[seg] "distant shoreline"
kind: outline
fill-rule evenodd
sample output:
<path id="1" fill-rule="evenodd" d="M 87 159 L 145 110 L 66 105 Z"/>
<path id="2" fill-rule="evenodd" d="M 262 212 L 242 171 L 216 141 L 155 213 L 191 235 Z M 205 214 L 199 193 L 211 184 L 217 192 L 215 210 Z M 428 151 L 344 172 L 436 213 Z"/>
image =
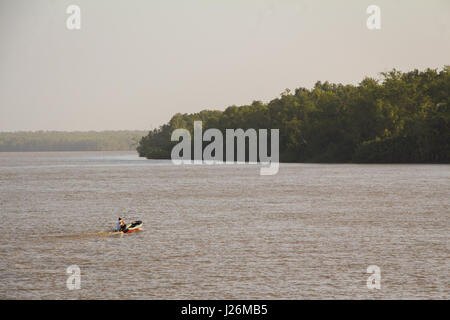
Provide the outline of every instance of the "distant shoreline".
<path id="1" fill-rule="evenodd" d="M 0 132 L 0 152 L 53 152 L 78 151 L 82 152 L 93 151 L 131 151 L 135 150 L 141 138 L 148 133 L 148 131 L 138 130 L 119 130 L 117 131 L 28 131 L 6 132 Z"/>
<path id="2" fill-rule="evenodd" d="M 34 151 L 0 151 L 0 153 L 60 153 L 68 152 L 76 153 L 97 152 L 123 152 L 136 153 L 137 155 L 137 151 L 134 149 L 130 149 L 126 150 L 54 150 L 48 151 L 44 150 Z M 169 160 L 171 159 L 166 159 Z"/>

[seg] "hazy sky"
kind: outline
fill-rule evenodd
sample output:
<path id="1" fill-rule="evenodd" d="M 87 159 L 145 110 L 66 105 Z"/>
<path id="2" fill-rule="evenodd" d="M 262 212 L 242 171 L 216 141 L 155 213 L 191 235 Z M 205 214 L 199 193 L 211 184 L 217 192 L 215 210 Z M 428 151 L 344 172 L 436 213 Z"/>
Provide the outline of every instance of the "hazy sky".
<path id="1" fill-rule="evenodd" d="M 224 109 L 230 105 L 248 104 L 255 100 L 268 101 L 276 97 L 286 88 L 311 87 L 317 80 L 357 84 L 365 76 L 377 77 L 379 72 L 396 68 L 403 71 L 428 68 L 439 68 L 450 64 L 450 0 L 356 0 L 352 1 L 288 0 L 85 0 L 0 0 L 0 131 L 33 130 L 88 130 L 149 129 L 165 122 L 176 112 L 189 113 L 207 109 Z M 66 9 L 71 3 L 81 7 L 81 30 L 68 30 Z M 366 7 L 376 3 L 381 9 L 381 30 L 368 30 Z"/>

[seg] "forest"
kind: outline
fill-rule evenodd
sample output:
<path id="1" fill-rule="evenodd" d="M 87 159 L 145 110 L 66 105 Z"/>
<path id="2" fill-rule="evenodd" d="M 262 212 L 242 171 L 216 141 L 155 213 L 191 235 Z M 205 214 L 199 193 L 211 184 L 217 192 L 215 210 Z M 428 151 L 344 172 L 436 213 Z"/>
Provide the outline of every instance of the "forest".
<path id="1" fill-rule="evenodd" d="M 15 152 L 60 151 L 108 151 L 131 150 L 135 150 L 141 137 L 149 132 L 144 131 L 89 131 L 85 132 L 77 131 L 72 132 L 56 131 L 38 131 L 0 132 L 0 152 Z"/>
<path id="2" fill-rule="evenodd" d="M 171 142 L 171 132 L 178 128 L 188 129 L 192 133 L 194 120 L 202 120 L 204 129 L 217 128 L 224 133 L 225 129 L 279 129 L 280 162 L 354 163 L 450 163 L 450 65 L 441 69 L 414 70 L 409 72 L 392 71 L 380 73 L 380 79 L 366 77 L 357 85 L 344 85 L 318 81 L 312 89 L 298 88 L 293 91 L 287 89 L 278 97 L 267 103 L 255 101 L 249 105 L 227 107 L 224 111 L 214 110 L 206 110 L 192 114 L 175 114 L 169 122 L 151 131 L 139 141 L 137 149 L 140 156 L 152 159 L 170 159 L 172 148 L 177 142 Z"/>

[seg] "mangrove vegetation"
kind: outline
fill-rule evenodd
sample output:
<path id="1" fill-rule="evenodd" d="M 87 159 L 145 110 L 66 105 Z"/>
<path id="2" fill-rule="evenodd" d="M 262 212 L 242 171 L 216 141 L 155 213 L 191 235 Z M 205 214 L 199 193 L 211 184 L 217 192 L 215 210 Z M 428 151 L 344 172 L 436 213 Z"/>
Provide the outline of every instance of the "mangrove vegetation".
<path id="1" fill-rule="evenodd" d="M 178 128 L 186 128 L 192 133 L 194 120 L 202 120 L 203 129 L 216 128 L 224 133 L 226 129 L 279 129 L 280 162 L 338 162 L 381 163 L 450 163 L 450 65 L 441 70 L 429 69 L 423 71 L 415 70 L 408 72 L 392 71 L 380 74 L 380 79 L 366 78 L 357 85 L 345 85 L 318 81 L 312 89 L 298 88 L 293 91 L 287 90 L 278 97 L 267 103 L 256 101 L 249 105 L 231 106 L 222 111 L 214 110 L 206 110 L 192 114 L 175 114 L 169 122 L 151 131 L 140 140 L 137 150 L 140 156 L 152 159 L 170 159 L 172 147 L 179 142 L 171 142 L 171 133 Z"/>

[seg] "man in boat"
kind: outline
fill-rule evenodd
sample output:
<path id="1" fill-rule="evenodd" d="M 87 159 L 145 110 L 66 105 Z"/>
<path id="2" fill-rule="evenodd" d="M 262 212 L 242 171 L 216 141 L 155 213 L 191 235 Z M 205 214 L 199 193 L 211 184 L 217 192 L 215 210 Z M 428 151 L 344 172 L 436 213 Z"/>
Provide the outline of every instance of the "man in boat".
<path id="1" fill-rule="evenodd" d="M 117 226 L 115 230 L 116 231 L 125 231 L 126 229 L 126 225 L 124 221 L 123 221 L 121 217 L 119 217 L 118 220 Z"/>

